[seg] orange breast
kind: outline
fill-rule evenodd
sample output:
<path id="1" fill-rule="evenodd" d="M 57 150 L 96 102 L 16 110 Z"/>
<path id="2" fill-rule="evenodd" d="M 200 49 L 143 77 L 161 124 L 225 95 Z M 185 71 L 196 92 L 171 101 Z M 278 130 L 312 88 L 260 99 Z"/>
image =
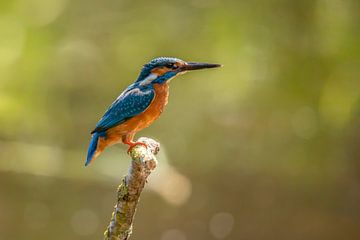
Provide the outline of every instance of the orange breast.
<path id="1" fill-rule="evenodd" d="M 107 137 L 108 141 L 112 142 L 116 142 L 120 141 L 121 137 L 125 135 L 134 134 L 139 131 L 149 126 L 159 117 L 168 101 L 169 89 L 168 82 L 163 84 L 154 84 L 155 96 L 153 100 L 150 104 L 148 108 L 142 113 L 132 118 L 117 126 L 107 130 Z"/>

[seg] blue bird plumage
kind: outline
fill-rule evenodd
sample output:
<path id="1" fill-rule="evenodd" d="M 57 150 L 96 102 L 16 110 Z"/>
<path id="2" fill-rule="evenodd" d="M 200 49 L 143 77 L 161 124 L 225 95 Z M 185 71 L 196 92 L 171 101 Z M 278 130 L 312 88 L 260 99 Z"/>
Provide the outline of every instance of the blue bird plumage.
<path id="1" fill-rule="evenodd" d="M 97 132 L 92 135 L 92 136 L 88 150 L 87 158 L 86 161 L 85 166 L 89 165 L 96 151 L 98 142 L 100 136 L 105 136 L 105 132 Z"/>
<path id="2" fill-rule="evenodd" d="M 92 133 L 104 131 L 114 126 L 122 123 L 128 119 L 139 114 L 145 110 L 149 105 L 153 99 L 155 95 L 152 85 L 141 86 L 138 82 L 130 86 L 116 99 L 105 113 L 96 126 Z"/>
<path id="3" fill-rule="evenodd" d="M 144 65 L 136 81 L 123 91 L 120 95 L 111 105 L 96 125 L 95 129 L 91 132 L 92 136 L 88 150 L 88 153 L 85 165 L 87 166 L 94 159 L 108 146 L 120 142 L 130 145 L 130 149 L 137 144 L 143 144 L 138 142 L 133 142 L 133 138 L 136 132 L 148 126 L 158 118 L 167 102 L 168 94 L 168 81 L 179 74 L 184 73 L 190 70 L 219 67 L 219 64 L 197 63 L 186 62 L 177 58 L 163 57 L 152 59 L 149 63 Z"/>
<path id="4" fill-rule="evenodd" d="M 143 66 L 143 67 L 136 81 L 136 82 L 140 82 L 142 81 L 151 74 L 151 70 L 152 70 L 155 68 L 173 64 L 177 62 L 179 62 L 183 61 L 177 58 L 167 57 L 160 57 L 152 60 Z"/>

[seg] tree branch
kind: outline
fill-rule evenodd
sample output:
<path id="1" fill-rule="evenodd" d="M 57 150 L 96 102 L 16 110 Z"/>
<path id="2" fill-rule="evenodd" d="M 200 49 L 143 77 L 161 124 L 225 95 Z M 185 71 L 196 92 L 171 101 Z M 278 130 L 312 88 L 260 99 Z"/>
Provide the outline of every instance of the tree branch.
<path id="1" fill-rule="evenodd" d="M 149 175 L 156 168 L 157 162 L 155 156 L 159 150 L 160 144 L 151 139 L 142 137 L 138 141 L 145 143 L 147 148 L 141 145 L 137 145 L 129 152 L 132 159 L 130 168 L 128 174 L 124 176 L 117 190 L 117 202 L 114 208 L 111 220 L 104 234 L 104 240 L 127 240 L 132 232 L 132 225 L 137 205 L 142 191 Z"/>

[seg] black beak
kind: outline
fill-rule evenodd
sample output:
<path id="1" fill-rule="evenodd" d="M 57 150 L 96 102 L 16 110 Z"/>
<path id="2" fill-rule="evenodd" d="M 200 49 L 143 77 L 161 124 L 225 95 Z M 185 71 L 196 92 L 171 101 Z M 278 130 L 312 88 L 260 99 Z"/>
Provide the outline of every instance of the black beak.
<path id="1" fill-rule="evenodd" d="M 187 63 L 187 64 L 181 67 L 181 71 L 197 70 L 202 69 L 209 68 L 213 68 L 222 67 L 222 65 L 220 64 L 203 63 L 190 62 Z"/>

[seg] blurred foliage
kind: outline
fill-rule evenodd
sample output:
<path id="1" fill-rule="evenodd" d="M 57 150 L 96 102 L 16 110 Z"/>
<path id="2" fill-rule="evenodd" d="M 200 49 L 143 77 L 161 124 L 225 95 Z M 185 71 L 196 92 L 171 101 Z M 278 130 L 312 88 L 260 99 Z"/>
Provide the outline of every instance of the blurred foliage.
<path id="1" fill-rule="evenodd" d="M 223 69 L 190 73 L 172 80 L 169 105 L 159 121 L 137 135 L 157 138 L 162 144 L 162 154 L 158 159 L 172 174 L 167 174 L 144 194 L 136 218 L 133 238 L 170 240 L 205 239 L 360 239 L 360 163 L 360 29 L 360 2 L 356 0 L 258 0 L 254 1 L 218 0 L 171 1 L 85 0 L 6 0 L 0 2 L 0 178 L 0 239 L 99 239 L 109 220 L 115 198 L 116 182 L 127 170 L 129 160 L 124 147 L 114 147 L 108 150 L 88 169 L 83 167 L 91 131 L 107 107 L 120 92 L 136 78 L 142 64 L 157 56 L 173 56 L 186 60 L 224 63 Z"/>

